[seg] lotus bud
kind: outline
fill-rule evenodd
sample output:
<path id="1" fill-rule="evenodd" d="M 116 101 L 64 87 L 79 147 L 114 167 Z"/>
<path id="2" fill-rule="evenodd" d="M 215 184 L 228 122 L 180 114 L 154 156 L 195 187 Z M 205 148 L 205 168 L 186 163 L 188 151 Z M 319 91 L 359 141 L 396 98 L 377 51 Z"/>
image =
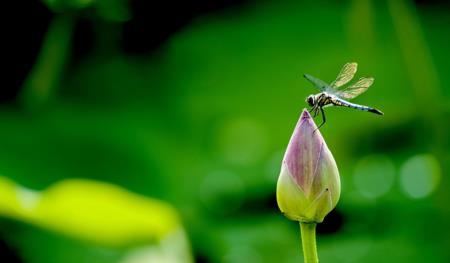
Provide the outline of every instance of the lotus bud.
<path id="1" fill-rule="evenodd" d="M 320 132 L 306 108 L 301 115 L 290 140 L 282 162 L 281 172 L 278 179 L 276 195 L 279 208 L 284 215 L 292 220 L 308 223 L 318 223 L 322 222 L 324 218 L 336 205 L 339 199 L 340 193 L 340 180 L 337 165 Z"/>

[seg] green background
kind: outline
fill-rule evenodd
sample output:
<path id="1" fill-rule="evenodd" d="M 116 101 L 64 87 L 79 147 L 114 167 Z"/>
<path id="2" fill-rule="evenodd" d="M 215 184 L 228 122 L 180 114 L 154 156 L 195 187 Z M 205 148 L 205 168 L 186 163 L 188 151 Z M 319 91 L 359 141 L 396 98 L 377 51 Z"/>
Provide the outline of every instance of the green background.
<path id="1" fill-rule="evenodd" d="M 360 66 L 356 77 L 372 76 L 376 79 L 372 88 L 352 102 L 379 108 L 384 116 L 343 108 L 326 108 L 327 123 L 320 129 L 340 169 L 342 192 L 337 208 L 319 227 L 318 248 L 320 262 L 446 262 L 450 260 L 449 152 L 450 102 L 450 10 L 448 6 L 417 4 L 407 1 L 256 1 L 198 16 L 170 37 L 150 55 L 131 55 L 123 53 L 117 45 L 121 23 L 133 15 L 122 1 L 52 1 L 46 3 L 55 13 L 35 64 L 23 84 L 18 99 L 18 108 L 5 105 L 0 109 L 0 172 L 22 186 L 39 191 L 68 178 L 82 178 L 111 183 L 143 196 L 167 201 L 179 214 L 196 262 L 302 262 L 299 225 L 282 216 L 276 206 L 275 189 L 284 150 L 309 94 L 318 92 L 301 75 L 307 73 L 329 82 L 333 80 L 344 63 L 354 61 Z M 126 249 L 97 244 L 24 222 L 19 218 L 6 215 L 0 219 L 0 239 L 24 262 L 121 262 Z M 74 62 L 71 47 L 73 24 L 87 10 L 96 27 L 93 51 Z"/>

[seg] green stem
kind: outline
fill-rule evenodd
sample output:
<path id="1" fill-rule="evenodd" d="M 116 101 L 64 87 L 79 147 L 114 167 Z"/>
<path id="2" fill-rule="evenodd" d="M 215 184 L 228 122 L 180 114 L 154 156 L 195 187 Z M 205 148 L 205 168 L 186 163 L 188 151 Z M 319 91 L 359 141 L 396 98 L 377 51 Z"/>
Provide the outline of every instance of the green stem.
<path id="1" fill-rule="evenodd" d="M 315 232 L 316 228 L 316 223 L 306 223 L 300 222 L 301 235 L 302 243 L 304 258 L 304 263 L 318 263 L 317 249 L 316 244 L 316 236 Z"/>
<path id="2" fill-rule="evenodd" d="M 27 107 L 35 108 L 43 105 L 48 99 L 54 91 L 55 87 L 59 84 L 70 49 L 73 31 L 75 22 L 75 18 L 73 14 L 56 14 L 50 24 L 44 40 L 42 44 L 40 52 L 24 84 L 21 96 L 22 101 L 25 105 Z"/>

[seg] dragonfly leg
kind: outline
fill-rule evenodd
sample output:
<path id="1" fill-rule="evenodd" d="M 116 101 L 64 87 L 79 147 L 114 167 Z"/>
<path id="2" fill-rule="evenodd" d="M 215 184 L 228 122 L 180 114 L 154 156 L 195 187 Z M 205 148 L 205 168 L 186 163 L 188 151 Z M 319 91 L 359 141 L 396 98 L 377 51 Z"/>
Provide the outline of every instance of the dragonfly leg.
<path id="1" fill-rule="evenodd" d="M 318 126 L 316 130 L 320 129 L 326 122 L 326 119 L 324 111 L 322 107 L 319 107 L 320 110 L 322 115 L 322 123 Z"/>
<path id="2" fill-rule="evenodd" d="M 314 114 L 315 108 L 315 106 L 313 106 L 307 111 L 311 114 Z"/>
<path id="3" fill-rule="evenodd" d="M 316 115 L 316 106 L 312 106 L 311 109 L 308 110 L 308 112 L 312 115 L 313 119 Z"/>
<path id="4" fill-rule="evenodd" d="M 319 108 L 320 108 L 318 105 L 315 109 L 314 116 L 315 118 L 318 114 L 319 116 Z"/>
<path id="5" fill-rule="evenodd" d="M 318 113 L 319 115 L 319 106 L 316 106 L 314 110 L 314 117 L 313 115 L 314 118 L 317 117 Z"/>

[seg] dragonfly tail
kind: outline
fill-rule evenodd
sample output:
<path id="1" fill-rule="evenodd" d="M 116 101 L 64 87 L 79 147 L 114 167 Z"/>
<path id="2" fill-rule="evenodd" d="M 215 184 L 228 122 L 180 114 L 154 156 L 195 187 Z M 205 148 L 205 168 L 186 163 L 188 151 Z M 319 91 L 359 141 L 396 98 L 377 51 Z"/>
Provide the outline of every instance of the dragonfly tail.
<path id="1" fill-rule="evenodd" d="M 333 104 L 339 106 L 343 106 L 352 108 L 356 109 L 371 112 L 380 115 L 384 115 L 384 113 L 377 109 L 362 105 L 351 103 L 350 102 L 340 99 Z"/>
<path id="2" fill-rule="evenodd" d="M 369 108 L 368 111 L 379 115 L 384 115 L 384 113 L 379 110 L 378 110 L 374 108 Z"/>

